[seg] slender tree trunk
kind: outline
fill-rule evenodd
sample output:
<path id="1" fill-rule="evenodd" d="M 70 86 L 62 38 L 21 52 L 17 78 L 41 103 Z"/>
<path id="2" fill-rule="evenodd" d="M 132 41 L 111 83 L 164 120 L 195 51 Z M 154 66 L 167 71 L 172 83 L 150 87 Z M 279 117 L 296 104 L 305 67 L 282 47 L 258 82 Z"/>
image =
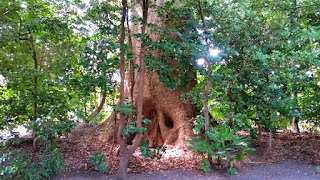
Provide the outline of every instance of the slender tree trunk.
<path id="1" fill-rule="evenodd" d="M 128 147 L 126 142 L 124 138 L 119 133 L 120 137 L 120 149 L 121 155 L 120 162 L 119 179 L 127 179 L 127 170 L 130 158 L 134 152 L 140 144 L 143 136 L 143 134 L 136 134 L 132 146 Z M 139 82 L 138 105 L 137 128 L 142 129 L 143 95 L 144 80 L 145 68 L 145 64 L 144 60 L 145 54 L 145 39 L 142 39 L 141 44 L 140 55 L 139 53 L 140 61 Z M 122 7 L 121 32 L 120 43 L 124 42 L 125 31 L 124 24 L 125 18 L 126 16 L 127 4 L 126 0 L 122 0 L 123 9 Z M 123 94 L 122 100 L 120 91 L 120 104 L 124 102 L 124 82 L 123 84 L 124 78 L 124 52 L 122 51 L 120 56 L 121 60 L 121 86 L 120 88 Z M 143 0 L 143 4 L 142 8 L 143 12 L 143 18 L 147 23 L 148 15 L 148 0 Z M 124 126 L 124 118 L 125 117 L 120 117 L 120 121 L 121 125 L 119 131 L 120 133 Z M 147 25 L 143 24 L 141 29 L 141 33 L 144 34 L 146 33 L 146 26 Z M 123 111 L 122 114 L 121 116 L 123 116 Z"/>
<path id="2" fill-rule="evenodd" d="M 295 0 L 292 3 L 294 4 L 294 8 L 291 10 L 290 15 L 291 17 L 290 21 L 290 25 L 289 27 L 291 31 L 295 31 L 293 30 L 295 29 L 297 25 L 294 20 L 295 17 L 297 17 L 297 10 L 298 8 L 297 1 Z M 295 115 L 295 113 L 293 113 L 292 123 L 293 125 L 293 133 L 300 133 L 300 132 L 298 124 L 299 120 L 298 119 Z M 293 94 L 293 98 L 296 102 L 297 104 L 297 91 L 294 91 Z M 293 34 L 290 34 L 290 38 L 292 35 Z M 295 80 L 296 79 L 293 79 L 293 83 Z"/>
<path id="3" fill-rule="evenodd" d="M 206 59 L 208 58 L 204 57 L 207 67 L 208 70 L 207 71 L 206 84 L 205 84 L 203 92 L 204 92 L 204 96 L 203 105 L 204 109 L 205 123 L 205 132 L 209 131 L 209 127 L 210 123 L 209 120 L 208 103 L 208 96 L 211 83 L 210 77 L 211 73 L 211 63 Z M 202 22 L 203 26 L 203 28 L 206 28 L 205 19 L 204 21 L 204 16 L 201 4 L 201 1 L 199 0 L 199 9 Z M 209 48 L 209 44 L 207 38 L 206 39 L 206 44 Z"/>
<path id="4" fill-rule="evenodd" d="M 134 60 L 132 59 L 130 59 L 129 64 L 129 70 L 128 75 L 129 73 L 129 79 L 128 77 L 130 84 L 130 97 L 133 104 L 134 102 L 133 103 L 134 99 L 134 93 L 135 79 L 134 62 Z M 128 15 L 128 7 L 127 9 L 127 13 L 126 18 L 127 22 L 128 38 L 129 46 L 131 54 L 133 51 L 132 39 L 131 34 L 130 25 Z"/>
<path id="5" fill-rule="evenodd" d="M 124 153 L 121 153 L 120 163 L 119 168 L 119 175 L 118 179 L 124 180 L 128 179 L 127 168 L 128 168 L 129 160 L 131 156 L 128 152 Z"/>
<path id="6" fill-rule="evenodd" d="M 257 104 L 255 107 L 255 120 L 256 124 L 258 120 L 259 121 L 258 111 Z M 262 134 L 262 126 L 258 124 L 257 123 L 258 129 L 258 135 L 261 136 Z"/>
<path id="7" fill-rule="evenodd" d="M 209 131 L 210 123 L 209 115 L 208 104 L 208 97 L 211 84 L 211 78 L 210 80 L 211 70 L 211 63 L 206 60 L 207 64 L 208 71 L 207 74 L 208 72 L 206 79 L 207 77 L 206 83 L 204 87 L 204 91 L 203 89 L 204 95 L 203 105 L 204 109 L 205 125 L 205 132 L 208 132 Z M 207 141 L 207 136 L 205 136 L 205 137 Z"/>
<path id="8" fill-rule="evenodd" d="M 30 41 L 33 53 L 32 55 L 34 62 L 34 68 L 35 72 L 34 77 L 34 97 L 33 114 L 33 122 L 35 123 L 37 119 L 37 112 L 38 106 L 37 101 L 38 91 L 37 93 L 38 83 L 38 75 L 37 77 L 38 69 L 38 61 L 37 57 L 36 50 L 33 39 L 33 37 L 30 33 Z M 33 146 L 35 150 L 36 152 L 38 148 L 37 136 L 35 131 L 33 128 Z"/>
<path id="9" fill-rule="evenodd" d="M 124 139 L 121 135 L 121 131 L 125 126 L 125 115 L 123 111 L 120 111 L 119 127 L 118 134 L 118 138 L 119 140 L 121 157 L 120 162 L 119 179 L 126 179 L 127 177 L 127 171 L 128 161 L 129 157 L 127 157 L 127 150 L 126 143 Z M 119 106 L 124 105 L 125 93 L 125 85 L 124 87 L 125 81 L 125 58 L 124 51 L 125 50 L 121 49 L 120 54 L 120 80 L 121 78 L 120 87 L 120 99 Z M 122 9 L 121 28 L 121 32 L 119 40 L 121 47 L 124 43 L 125 37 L 125 29 L 124 24 L 126 15 L 127 7 L 127 0 L 122 0 Z"/>
<path id="10" fill-rule="evenodd" d="M 272 133 L 270 129 L 269 136 L 269 148 L 271 151 L 272 147 Z"/>
<path id="11" fill-rule="evenodd" d="M 87 97 L 84 97 L 84 112 L 87 113 L 87 101 L 88 101 Z"/>
<path id="12" fill-rule="evenodd" d="M 297 117 L 294 115 L 292 119 L 293 129 L 293 133 L 300 133 L 300 128 L 299 130 L 298 122 L 299 122 Z"/>
<path id="13" fill-rule="evenodd" d="M 21 34 L 21 28 L 19 31 L 19 40 L 28 41 L 29 41 L 30 44 L 32 49 L 32 57 L 34 61 L 34 68 L 35 72 L 34 77 L 33 99 L 34 97 L 33 108 L 33 117 L 32 119 L 34 124 L 35 124 L 37 119 L 38 105 L 38 65 L 38 59 L 33 37 L 31 32 L 30 32 L 26 34 Z M 37 137 L 35 130 L 35 127 L 32 131 L 33 145 L 35 151 L 37 151 L 38 148 Z M 20 17 L 20 29 L 21 27 L 22 20 Z M 26 37 L 21 37 L 23 36 L 28 36 Z"/>
<path id="14" fill-rule="evenodd" d="M 33 121 L 34 125 L 37 119 L 37 117 L 38 101 L 37 103 L 38 95 L 38 75 L 37 77 L 38 69 L 38 61 L 35 44 L 34 43 L 33 37 L 31 33 L 25 34 L 23 35 L 25 36 L 27 35 L 28 37 L 21 37 L 22 35 L 20 31 L 19 32 L 19 40 L 29 41 L 31 45 L 32 51 L 32 57 L 34 61 L 34 68 L 35 72 L 34 76 L 33 101 L 34 99 L 33 106 Z M 38 144 L 36 138 L 37 138 L 36 134 L 35 129 L 32 130 L 33 146 L 35 151 L 37 151 L 38 147 Z M 21 27 L 21 22 L 22 20 L 20 18 L 20 25 Z"/>
<path id="15" fill-rule="evenodd" d="M 293 113 L 292 123 L 293 125 L 293 133 L 300 133 L 300 130 L 298 124 L 299 120 L 298 119 L 295 115 L 295 113 Z M 297 96 L 297 92 L 295 91 L 293 94 L 293 97 L 296 101 Z"/>
<path id="16" fill-rule="evenodd" d="M 96 108 L 98 106 L 98 102 L 99 100 L 97 96 L 97 89 L 95 86 L 93 94 L 94 96 L 94 104 Z"/>
<path id="17" fill-rule="evenodd" d="M 120 134 L 120 150 L 121 154 L 120 163 L 119 178 L 122 179 L 127 179 L 127 169 L 129 161 L 130 158 L 136 149 L 140 144 L 143 136 L 143 134 L 136 134 L 134 139 L 133 141 L 133 145 L 127 148 L 127 144 L 123 136 L 122 138 Z M 140 80 L 138 86 L 139 91 L 138 96 L 138 113 L 137 120 L 136 125 L 137 123 L 137 128 L 141 129 L 142 127 L 143 100 L 143 94 L 144 80 L 143 82 L 145 71 L 145 64 L 144 60 L 145 56 L 145 39 L 142 39 L 141 44 L 140 55 L 139 53 L 140 61 L 140 65 L 139 78 Z M 127 4 L 126 0 L 122 1 L 123 6 L 123 10 L 121 24 L 122 30 L 121 34 L 120 43 L 124 42 L 125 31 L 124 24 L 125 18 L 126 16 Z M 143 18 L 147 23 L 148 11 L 148 0 L 143 0 Z M 124 53 L 122 50 L 121 57 L 121 63 L 122 69 L 121 67 L 122 73 L 121 80 L 123 79 L 124 81 Z M 119 119 L 122 124 L 120 127 L 119 132 L 123 129 L 124 125 L 124 117 L 123 117 Z M 145 34 L 146 28 L 145 24 L 143 24 L 141 30 L 142 30 L 142 34 Z M 122 83 L 122 87 L 123 97 L 124 95 L 124 85 Z"/>
<path id="18" fill-rule="evenodd" d="M 34 77 L 33 99 L 34 97 L 33 110 L 33 123 L 35 123 L 37 119 L 37 112 L 38 106 L 37 101 L 38 91 L 37 93 L 38 83 L 38 75 L 37 77 L 38 69 L 38 60 L 36 50 L 36 46 L 35 48 L 33 37 L 31 33 L 32 32 L 30 32 L 26 34 L 21 34 L 21 29 L 20 29 L 19 30 L 19 40 L 28 41 L 30 42 L 32 50 L 32 57 L 34 61 L 34 68 L 35 72 Z M 36 134 L 35 129 L 32 130 L 33 146 L 35 151 L 37 151 L 38 146 L 36 138 Z M 20 17 L 20 27 L 21 28 L 22 19 Z M 27 37 L 21 37 L 23 36 L 29 36 Z"/>
<path id="19" fill-rule="evenodd" d="M 207 67 L 207 72 L 206 83 L 203 90 L 204 96 L 203 104 L 205 120 L 205 132 L 206 134 L 209 130 L 210 126 L 209 112 L 208 107 L 208 97 L 210 89 L 211 83 L 211 78 L 210 80 L 211 72 L 211 64 L 206 57 L 204 57 Z M 199 9 L 202 22 L 203 28 L 206 28 L 206 22 L 205 24 L 204 14 L 202 9 L 201 0 L 199 0 Z M 208 160 L 211 165 L 212 162 L 212 158 L 208 152 L 207 157 L 208 155 Z M 208 42 L 208 40 L 206 37 L 205 41 L 208 48 L 210 46 Z M 207 135 L 205 135 L 205 140 L 207 141 L 211 141 L 209 140 Z"/>
<path id="20" fill-rule="evenodd" d="M 121 130 L 124 128 L 124 115 L 122 111 L 120 117 L 119 135 L 121 157 L 120 162 L 119 179 L 127 179 L 127 169 L 129 160 L 133 153 L 141 142 L 143 134 L 136 134 L 132 146 L 128 147 L 124 137 L 120 135 Z M 138 105 L 138 113 L 137 120 L 136 125 L 137 123 L 137 128 L 141 129 L 142 127 L 143 100 L 144 75 L 145 73 L 145 64 L 144 60 L 145 56 L 145 39 L 142 39 L 141 44 L 140 55 L 139 53 L 140 61 L 139 81 Z M 120 55 L 121 61 L 121 70 L 120 68 L 121 75 L 120 100 L 120 104 L 124 104 L 124 78 L 125 80 L 124 73 L 125 75 L 124 68 L 124 53 L 122 50 Z M 125 29 L 124 25 L 127 9 L 127 0 L 122 0 L 123 10 L 122 8 L 121 30 L 120 43 L 123 44 L 125 36 Z M 148 0 L 143 0 L 143 18 L 145 22 L 147 22 L 148 12 Z M 146 34 L 146 27 L 143 23 L 141 30 L 142 34 Z"/>
<path id="21" fill-rule="evenodd" d="M 103 107 L 105 103 L 107 93 L 105 90 L 102 95 L 102 98 L 99 105 L 94 112 L 90 115 L 89 119 L 93 118 L 99 114 Z"/>
<path id="22" fill-rule="evenodd" d="M 211 83 L 211 81 L 209 75 L 207 77 L 206 87 L 205 85 L 204 90 L 204 98 L 203 105 L 204 109 L 205 123 L 205 132 L 209 131 L 210 121 L 209 123 L 209 118 L 208 103 L 208 98 L 209 90 Z M 210 73 L 210 69 L 209 71 L 208 69 L 208 74 Z M 211 66 L 209 64 L 208 64 L 208 66 Z M 209 68 L 209 69 L 211 68 L 207 67 Z"/>
<path id="23" fill-rule="evenodd" d="M 140 130 L 142 128 L 142 124 L 143 102 L 143 90 L 144 84 L 145 66 L 144 57 L 145 59 L 145 43 L 146 43 L 145 39 L 142 39 L 141 45 L 140 58 L 140 67 L 139 76 L 140 82 L 139 80 L 139 85 L 138 90 L 139 88 L 138 99 L 138 111 L 137 122 L 137 126 Z M 147 24 L 148 10 L 148 1 L 150 0 L 143 0 L 143 18 Z M 135 144 L 139 145 L 142 139 L 143 134 L 137 134 L 136 137 L 137 138 L 136 141 L 133 146 L 135 146 Z M 145 34 L 146 32 L 146 24 L 142 25 L 142 34 Z"/>

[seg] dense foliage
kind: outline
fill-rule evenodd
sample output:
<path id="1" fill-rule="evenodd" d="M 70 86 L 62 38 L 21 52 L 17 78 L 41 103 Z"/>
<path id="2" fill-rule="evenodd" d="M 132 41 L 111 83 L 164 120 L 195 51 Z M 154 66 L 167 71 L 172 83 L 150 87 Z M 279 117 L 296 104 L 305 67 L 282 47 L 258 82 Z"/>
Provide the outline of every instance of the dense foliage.
<path id="1" fill-rule="evenodd" d="M 319 131 L 320 119 L 320 81 L 319 77 L 320 61 L 320 0 L 259 0 L 201 0 L 197 1 L 185 0 L 179 1 L 179 7 L 175 0 L 166 2 L 165 7 L 152 6 L 158 13 L 162 20 L 169 28 L 161 28 L 136 17 L 126 17 L 128 29 L 129 22 L 144 24 L 161 38 L 153 42 L 149 35 L 133 33 L 134 37 L 142 39 L 148 51 L 161 51 L 164 56 L 154 57 L 151 53 L 145 56 L 146 70 L 158 72 L 160 82 L 164 83 L 170 90 L 180 87 L 185 91 L 181 100 L 191 101 L 198 111 L 198 116 L 192 119 L 196 137 L 188 141 L 191 150 L 203 155 L 202 168 L 207 171 L 210 166 L 207 157 L 211 156 L 215 160 L 225 160 L 230 168 L 233 161 L 242 159 L 250 149 L 247 139 L 236 134 L 240 130 L 246 130 L 253 137 L 257 136 L 257 126 L 262 127 L 269 132 L 292 129 L 299 122 L 301 127 L 310 131 Z M 130 38 L 123 44 L 119 44 L 121 11 L 122 5 L 120 1 L 92 1 L 88 2 L 61 0 L 1 0 L 0 8 L 0 129 L 12 131 L 21 124 L 33 132 L 35 140 L 45 144 L 42 161 L 30 163 L 28 155 L 15 151 L 10 153 L 2 142 L 1 175 L 9 177 L 36 179 L 53 175 L 62 171 L 63 159 L 54 145 L 54 139 L 58 136 L 67 135 L 76 126 L 77 120 L 97 124 L 104 120 L 113 106 L 117 112 L 124 111 L 126 116 L 138 113 L 130 101 L 125 105 L 114 106 L 119 95 L 119 69 L 120 61 L 119 52 L 125 52 L 126 64 L 134 70 L 139 70 L 139 66 L 130 64 L 133 57 L 130 51 Z M 146 133 L 146 125 L 151 121 L 145 118 L 142 132 L 135 125 L 136 117 L 127 117 L 131 123 L 120 132 L 123 137 L 136 133 Z M 90 157 L 91 163 L 100 171 L 107 172 L 103 154 L 97 153 Z M 166 148 L 161 146 L 155 151 L 147 150 L 148 142 L 142 144 L 142 155 L 154 158 L 162 157 L 158 153 Z M 205 116 L 202 112 L 205 101 L 208 105 L 210 115 L 210 129 L 205 131 Z M 104 93 L 108 108 L 103 108 L 98 116 L 92 115 Z M 32 172 L 41 165 L 41 174 L 30 174 L 22 169 L 31 168 Z M 198 82 L 190 92 L 183 88 L 193 80 Z M 207 99 L 203 90 L 210 80 Z M 175 62 L 175 68 L 169 66 Z"/>
<path id="2" fill-rule="evenodd" d="M 12 152 L 7 150 L 5 151 L 0 159 L 1 160 L 0 165 L 0 171 L 2 178 L 7 179 L 38 180 L 51 177 L 64 171 L 65 169 L 64 160 L 58 149 L 54 149 L 50 151 L 45 150 L 37 153 L 38 159 L 30 163 L 30 158 L 27 153 L 16 150 Z"/>

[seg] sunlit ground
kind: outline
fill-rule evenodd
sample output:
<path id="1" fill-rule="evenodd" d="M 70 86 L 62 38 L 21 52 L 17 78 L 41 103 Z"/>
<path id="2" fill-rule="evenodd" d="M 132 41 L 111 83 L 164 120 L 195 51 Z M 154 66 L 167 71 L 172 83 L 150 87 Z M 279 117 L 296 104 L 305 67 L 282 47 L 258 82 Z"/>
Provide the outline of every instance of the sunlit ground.
<path id="1" fill-rule="evenodd" d="M 12 133 L 8 130 L 0 130 L 0 134 L 1 138 L 0 137 L 0 142 L 7 141 L 9 139 L 14 137 L 14 134 L 16 134 L 20 137 L 27 136 L 27 135 L 31 135 L 31 132 L 27 131 L 29 130 L 27 129 L 22 125 L 21 126 L 17 126 L 19 127 L 13 129 L 13 130 L 11 131 L 15 133 Z"/>
<path id="2" fill-rule="evenodd" d="M 188 151 L 186 148 L 182 148 L 178 146 L 176 147 L 172 145 L 166 145 L 166 147 L 167 147 L 165 152 L 163 153 L 164 152 L 159 153 L 163 155 L 162 156 L 161 159 L 165 160 L 167 159 L 176 158 L 188 155 L 192 156 L 192 151 Z M 141 157 L 140 154 L 140 150 L 136 151 L 135 152 L 133 155 L 137 157 Z M 153 150 L 152 148 L 151 150 Z"/>

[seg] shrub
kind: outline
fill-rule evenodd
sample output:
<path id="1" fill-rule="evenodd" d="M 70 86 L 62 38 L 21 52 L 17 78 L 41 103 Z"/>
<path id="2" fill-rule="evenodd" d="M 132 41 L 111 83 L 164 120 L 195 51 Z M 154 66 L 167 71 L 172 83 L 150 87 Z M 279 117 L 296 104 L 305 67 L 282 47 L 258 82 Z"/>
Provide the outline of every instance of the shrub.
<path id="1" fill-rule="evenodd" d="M 96 152 L 92 154 L 93 155 L 89 157 L 90 162 L 94 165 L 96 170 L 100 172 L 106 173 L 108 170 L 108 166 L 104 163 L 105 159 L 105 155 L 103 155 L 103 154 L 99 152 Z"/>
<path id="2" fill-rule="evenodd" d="M 148 158 L 155 159 L 156 157 L 159 161 L 160 160 L 162 156 L 161 152 L 163 153 L 165 152 L 167 147 L 165 146 L 158 146 L 154 149 L 152 151 L 149 147 L 149 142 L 147 141 L 142 141 L 140 145 L 140 156 L 142 156 Z"/>
<path id="3" fill-rule="evenodd" d="M 236 169 L 232 168 L 234 163 L 237 161 L 241 161 L 247 154 L 247 153 L 252 151 L 253 149 L 249 147 L 247 139 L 243 137 L 236 135 L 236 130 L 231 130 L 228 125 L 224 124 L 222 125 L 210 128 L 206 135 L 209 139 L 208 141 L 202 140 L 200 136 L 195 137 L 190 140 L 186 141 L 192 145 L 188 147 L 189 150 L 193 150 L 196 153 L 201 154 L 203 160 L 200 162 L 201 168 L 205 171 L 210 171 L 210 163 L 206 157 L 206 153 L 207 154 L 212 157 L 214 162 L 227 168 L 231 168 L 227 171 L 231 174 L 235 175 L 237 174 Z"/>
<path id="4" fill-rule="evenodd" d="M 38 161 L 30 162 L 29 155 L 18 150 L 12 152 L 8 151 L 3 152 L 0 161 L 0 169 L 1 175 L 4 179 L 35 180 L 46 178 L 49 178 L 61 172 L 65 169 L 64 164 L 64 160 L 62 156 L 58 150 L 54 149 L 55 150 L 41 152 L 38 154 L 40 157 Z"/>

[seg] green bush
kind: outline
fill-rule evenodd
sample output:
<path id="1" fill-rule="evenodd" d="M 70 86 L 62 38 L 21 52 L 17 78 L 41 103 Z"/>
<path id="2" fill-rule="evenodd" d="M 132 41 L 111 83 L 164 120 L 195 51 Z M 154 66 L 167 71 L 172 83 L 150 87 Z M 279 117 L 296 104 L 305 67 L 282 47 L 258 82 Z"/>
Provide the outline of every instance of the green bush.
<path id="1" fill-rule="evenodd" d="M 2 155 L 0 159 L 0 170 L 1 176 L 5 179 L 13 179 L 16 177 L 20 177 L 24 168 L 26 168 L 28 164 L 29 158 L 28 154 L 24 153 L 19 152 L 21 151 L 16 150 L 12 152 L 8 151 L 1 152 Z"/>
<path id="2" fill-rule="evenodd" d="M 108 166 L 104 163 L 105 159 L 105 155 L 103 155 L 103 154 L 99 152 L 96 152 L 92 154 L 93 155 L 89 157 L 90 162 L 94 165 L 96 170 L 100 172 L 106 173 L 108 170 Z"/>
<path id="3" fill-rule="evenodd" d="M 161 152 L 163 153 L 165 152 L 167 147 L 165 146 L 158 146 L 154 149 L 152 151 L 149 147 L 149 142 L 147 141 L 142 141 L 140 145 L 140 156 L 142 156 L 148 158 L 155 159 L 156 157 L 159 161 L 160 160 L 162 156 Z"/>
<path id="4" fill-rule="evenodd" d="M 228 125 L 224 124 L 222 125 L 210 128 L 206 135 L 209 139 L 208 141 L 202 140 L 200 136 L 195 137 L 190 140 L 186 141 L 192 145 L 188 147 L 189 150 L 193 150 L 195 153 L 203 155 L 202 161 L 200 162 L 201 168 L 205 171 L 210 171 L 210 163 L 206 157 L 206 153 L 207 154 L 212 157 L 213 161 L 220 165 L 225 166 L 223 167 L 229 168 L 233 167 L 233 163 L 236 161 L 240 161 L 246 156 L 248 152 L 252 152 L 253 149 L 249 147 L 247 139 L 243 137 L 236 135 L 236 130 L 231 130 Z M 231 174 L 235 175 L 237 174 L 235 169 L 230 169 L 227 171 Z"/>
<path id="5" fill-rule="evenodd" d="M 36 180 L 45 178 L 49 178 L 55 175 L 61 173 L 65 169 L 64 164 L 64 160 L 62 156 L 58 150 L 54 149 L 55 150 L 41 152 L 38 154 L 40 158 L 37 161 L 31 162 L 30 161 L 29 155 L 18 150 L 12 151 L 14 152 L 6 151 L 1 153 L 2 155 L 0 159 L 0 171 L 2 178 L 7 179 L 31 180 Z"/>

